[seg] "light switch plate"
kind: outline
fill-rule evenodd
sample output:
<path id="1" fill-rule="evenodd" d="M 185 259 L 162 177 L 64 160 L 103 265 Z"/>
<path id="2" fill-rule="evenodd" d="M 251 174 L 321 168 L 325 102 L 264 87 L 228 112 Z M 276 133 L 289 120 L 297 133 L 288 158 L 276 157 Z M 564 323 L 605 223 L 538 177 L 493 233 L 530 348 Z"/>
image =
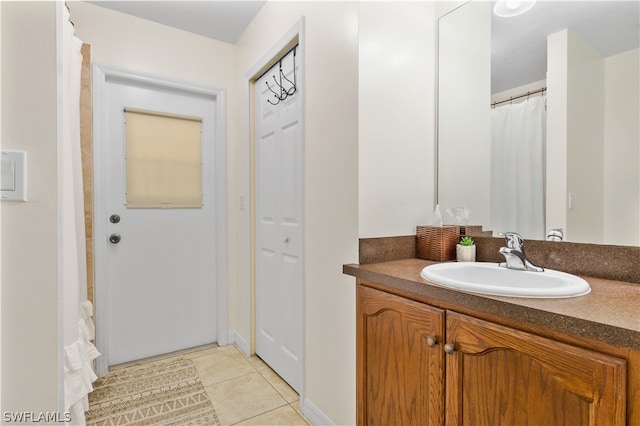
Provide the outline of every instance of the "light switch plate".
<path id="1" fill-rule="evenodd" d="M 15 161 L 7 158 L 2 157 L 0 166 L 1 178 L 1 191 L 15 191 Z"/>
<path id="2" fill-rule="evenodd" d="M 22 151 L 0 151 L 0 173 L 1 177 L 0 181 L 1 197 L 1 201 L 27 201 L 26 194 L 26 152 Z"/>

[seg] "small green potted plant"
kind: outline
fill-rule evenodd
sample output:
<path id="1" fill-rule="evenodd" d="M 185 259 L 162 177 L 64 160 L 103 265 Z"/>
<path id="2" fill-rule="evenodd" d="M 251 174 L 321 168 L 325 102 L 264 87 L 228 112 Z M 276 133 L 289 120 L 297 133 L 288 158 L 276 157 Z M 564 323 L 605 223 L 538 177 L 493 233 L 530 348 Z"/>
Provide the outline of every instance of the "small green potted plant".
<path id="1" fill-rule="evenodd" d="M 471 237 L 467 236 L 462 236 L 459 243 L 457 244 L 456 248 L 457 262 L 474 262 L 476 257 L 476 248 L 475 243 Z"/>

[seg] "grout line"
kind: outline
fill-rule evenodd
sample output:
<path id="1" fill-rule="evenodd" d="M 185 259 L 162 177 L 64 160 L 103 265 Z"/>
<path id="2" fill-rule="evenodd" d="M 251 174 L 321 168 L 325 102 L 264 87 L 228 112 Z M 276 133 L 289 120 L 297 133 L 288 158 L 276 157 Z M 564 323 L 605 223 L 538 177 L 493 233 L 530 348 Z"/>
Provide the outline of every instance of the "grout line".
<path id="1" fill-rule="evenodd" d="M 273 387 L 271 384 L 249 360 L 247 356 L 239 350 L 235 344 L 231 345 L 235 348 L 239 355 L 241 355 L 244 360 L 249 364 L 254 371 L 237 375 L 238 376 L 229 377 L 216 382 L 205 385 L 205 387 L 212 386 L 227 382 L 227 381 L 234 380 L 239 378 L 248 376 L 252 374 L 258 373 L 271 387 Z M 196 370 L 198 373 L 199 378 L 202 382 L 202 375 L 196 364 Z M 287 402 L 285 398 L 276 390 L 279 396 L 280 396 Z"/>
<path id="2" fill-rule="evenodd" d="M 236 347 L 239 353 L 244 356 L 254 369 L 282 399 L 285 403 L 285 405 L 269 410 L 257 415 L 243 420 L 238 423 L 251 419 L 283 407 L 287 405 L 293 409 L 293 410 L 305 423 L 310 425 L 309 421 L 297 410 L 293 404 L 299 403 L 300 399 L 299 394 L 295 393 L 299 396 L 295 401 L 289 402 L 286 396 L 281 393 L 268 378 L 261 372 L 267 370 L 273 372 L 285 385 L 290 387 L 290 385 L 261 358 L 256 354 L 255 356 L 263 363 L 266 368 L 258 369 L 256 365 L 255 365 L 249 361 L 249 358 Z"/>
<path id="3" fill-rule="evenodd" d="M 256 370 L 278 394 L 281 397 L 289 404 L 294 403 L 300 401 L 299 393 L 294 390 L 286 381 L 261 358 L 256 355 L 264 364 L 267 367 L 260 370 L 255 366 L 254 367 Z M 294 392 L 298 395 L 297 399 L 291 402 L 289 402 L 286 396 L 276 388 L 274 384 L 263 374 L 261 370 L 265 371 L 266 370 L 273 372 L 280 380 Z M 293 409 L 298 412 L 295 408 Z"/>
<path id="4" fill-rule="evenodd" d="M 278 390 L 266 376 L 259 371 L 258 372 L 266 381 L 276 392 L 287 404 L 290 404 L 286 397 Z M 289 386 L 284 379 L 281 378 L 275 371 L 271 370 L 272 371 L 288 386 Z M 298 401 L 299 399 L 299 394 L 298 396 Z"/>
<path id="5" fill-rule="evenodd" d="M 255 374 L 255 372 L 248 372 L 250 373 L 239 374 L 241 375 L 231 377 L 218 381 L 204 385 L 204 382 L 203 385 L 205 388 L 218 385 L 229 381 Z M 202 380 L 200 372 L 198 370 L 198 375 L 201 382 L 202 382 Z"/>
<path id="6" fill-rule="evenodd" d="M 299 402 L 299 400 L 288 404 L 294 411 L 307 425 L 311 425 L 311 424 L 307 418 L 293 405 L 297 402 Z"/>
<path id="7" fill-rule="evenodd" d="M 231 426 L 239 424 L 266 414 L 280 409 L 286 406 L 291 406 L 290 404 L 285 402 L 285 404 L 281 406 L 276 407 L 255 415 L 241 420 L 237 422 L 230 425 Z M 309 424 L 302 416 L 294 407 L 291 407 L 294 411 L 305 423 Z"/>
<path id="8" fill-rule="evenodd" d="M 251 361 L 251 357 L 244 354 L 236 344 L 230 346 L 233 346 L 238 354 L 253 368 L 253 372 L 242 374 L 219 381 L 211 385 L 216 385 L 240 378 L 248 376 L 252 374 L 258 373 L 276 393 L 282 399 L 283 404 L 271 409 L 247 418 L 241 420 L 231 425 L 235 425 L 260 416 L 287 406 L 291 407 L 294 412 L 305 424 L 309 425 L 311 424 L 295 406 L 295 404 L 300 402 L 300 394 L 296 400 L 289 402 L 284 394 L 282 394 L 263 372 L 264 371 L 271 371 L 286 385 L 290 387 L 288 383 L 277 373 L 261 358 L 257 355 L 255 355 L 262 363 L 261 368 L 257 368 L 259 367 Z M 196 365 L 196 370 L 201 381 L 201 374 Z M 207 387 L 205 385 L 205 391 L 211 400 L 211 397 L 206 390 Z"/>

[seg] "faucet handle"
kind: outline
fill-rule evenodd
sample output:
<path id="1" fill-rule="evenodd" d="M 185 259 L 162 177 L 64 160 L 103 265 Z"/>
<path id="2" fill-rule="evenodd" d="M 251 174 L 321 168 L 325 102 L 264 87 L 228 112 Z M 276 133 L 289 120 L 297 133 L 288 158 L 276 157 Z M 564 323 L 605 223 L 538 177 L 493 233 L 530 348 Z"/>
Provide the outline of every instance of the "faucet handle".
<path id="1" fill-rule="evenodd" d="M 508 247 L 514 249 L 521 249 L 524 243 L 524 241 L 522 237 L 518 234 L 514 232 L 506 232 L 504 233 L 499 233 L 498 235 L 505 237 L 506 242 Z"/>

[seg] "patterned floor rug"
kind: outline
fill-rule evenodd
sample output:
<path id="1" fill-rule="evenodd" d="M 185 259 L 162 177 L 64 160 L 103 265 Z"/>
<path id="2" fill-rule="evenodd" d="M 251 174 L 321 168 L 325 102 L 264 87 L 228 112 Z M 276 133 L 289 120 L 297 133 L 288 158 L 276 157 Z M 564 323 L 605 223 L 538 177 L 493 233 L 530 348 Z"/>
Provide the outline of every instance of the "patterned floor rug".
<path id="1" fill-rule="evenodd" d="M 221 423 L 213 406 L 199 379 L 195 366 L 191 360 L 182 358 L 152 362 L 112 371 L 94 382 L 94 390 L 89 396 L 89 410 L 86 414 L 87 425 L 190 425 L 220 425 Z"/>

